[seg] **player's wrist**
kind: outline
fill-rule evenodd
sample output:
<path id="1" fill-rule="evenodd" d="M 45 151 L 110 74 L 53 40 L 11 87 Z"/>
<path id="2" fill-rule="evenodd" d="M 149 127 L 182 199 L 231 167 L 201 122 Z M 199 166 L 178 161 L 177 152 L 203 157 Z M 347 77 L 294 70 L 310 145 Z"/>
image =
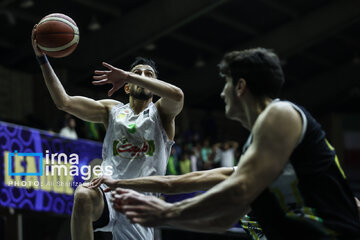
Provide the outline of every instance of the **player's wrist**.
<path id="1" fill-rule="evenodd" d="M 122 188 L 124 187 L 124 184 L 121 184 L 124 182 L 120 179 L 117 180 L 116 179 L 113 185 L 114 189 L 119 188 L 117 187 Z"/>
<path id="2" fill-rule="evenodd" d="M 132 83 L 132 81 L 134 78 L 135 77 L 140 76 L 136 74 L 131 72 L 125 72 L 126 76 L 125 77 L 125 81 L 124 79 L 125 83 Z"/>
<path id="3" fill-rule="evenodd" d="M 182 210 L 181 205 L 175 204 L 177 203 L 173 204 L 167 203 L 166 207 L 162 210 L 162 214 L 161 214 L 164 221 L 164 223 L 168 223 L 175 222 L 180 215 L 181 217 L 181 214 Z"/>
<path id="4" fill-rule="evenodd" d="M 46 55 L 44 54 L 43 54 L 40 56 L 36 55 L 36 57 L 37 61 L 40 66 L 45 64 L 49 62 Z"/>

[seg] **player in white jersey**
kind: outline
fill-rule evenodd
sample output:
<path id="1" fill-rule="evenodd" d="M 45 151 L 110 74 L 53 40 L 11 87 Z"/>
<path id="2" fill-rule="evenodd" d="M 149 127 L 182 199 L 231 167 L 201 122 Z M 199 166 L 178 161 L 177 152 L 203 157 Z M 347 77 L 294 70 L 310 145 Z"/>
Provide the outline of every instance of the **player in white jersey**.
<path id="1" fill-rule="evenodd" d="M 123 86 L 125 91 L 129 96 L 129 103 L 125 105 L 118 101 L 111 99 L 95 100 L 81 96 L 69 96 L 66 92 L 46 57 L 38 47 L 35 39 L 36 25 L 32 33 L 32 43 L 34 51 L 41 68 L 46 85 L 57 108 L 76 116 L 81 119 L 104 124 L 107 130 L 103 148 L 103 167 L 113 166 L 113 178 L 132 178 L 153 175 L 164 175 L 169 154 L 175 132 L 175 117 L 182 111 L 184 95 L 181 89 L 168 83 L 158 80 L 154 62 L 140 57 L 132 64 L 129 72 L 114 67 L 106 63 L 102 64 L 109 69 L 105 71 L 95 71 L 94 84 L 99 85 L 110 83 L 114 87 L 108 92 L 109 97 Z M 153 230 L 139 225 L 134 225 L 122 217 L 118 219 L 118 214 L 114 212 L 112 206 L 107 202 L 108 198 L 100 188 L 90 189 L 80 185 L 75 191 L 73 211 L 71 221 L 71 234 L 73 240 L 93 239 L 93 221 L 97 230 L 112 231 L 114 239 L 153 239 Z M 161 97 L 154 105 L 152 100 L 153 93 Z"/>

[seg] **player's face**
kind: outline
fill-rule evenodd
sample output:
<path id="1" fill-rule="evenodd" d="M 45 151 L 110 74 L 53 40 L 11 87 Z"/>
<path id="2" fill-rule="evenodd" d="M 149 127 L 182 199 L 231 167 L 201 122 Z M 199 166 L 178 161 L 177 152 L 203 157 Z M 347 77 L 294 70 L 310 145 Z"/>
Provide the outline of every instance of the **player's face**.
<path id="1" fill-rule="evenodd" d="M 141 87 L 133 84 L 131 84 L 129 90 L 130 88 L 130 95 L 138 99 L 143 100 L 147 100 L 153 96 L 153 93 L 147 89 Z M 152 78 L 156 78 L 155 72 L 153 68 L 151 66 L 147 65 L 137 65 L 130 71 L 141 76 L 149 77 Z"/>
<path id="2" fill-rule="evenodd" d="M 228 118 L 232 119 L 235 115 L 235 96 L 236 96 L 233 83 L 232 77 L 228 76 L 225 75 L 225 84 L 222 92 L 221 93 L 221 98 L 223 98 L 225 103 L 225 113 Z"/>

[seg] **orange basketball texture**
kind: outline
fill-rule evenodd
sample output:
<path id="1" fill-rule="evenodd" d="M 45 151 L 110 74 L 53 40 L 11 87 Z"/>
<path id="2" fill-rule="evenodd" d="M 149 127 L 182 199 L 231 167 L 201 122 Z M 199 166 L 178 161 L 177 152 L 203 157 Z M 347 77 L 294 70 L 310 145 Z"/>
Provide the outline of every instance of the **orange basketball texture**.
<path id="1" fill-rule="evenodd" d="M 46 16 L 40 20 L 36 29 L 36 40 L 39 48 L 46 54 L 51 57 L 57 58 L 61 58 L 70 55 L 76 48 L 79 42 L 79 30 L 74 20 L 72 20 L 69 16 L 59 13 L 54 13 Z"/>

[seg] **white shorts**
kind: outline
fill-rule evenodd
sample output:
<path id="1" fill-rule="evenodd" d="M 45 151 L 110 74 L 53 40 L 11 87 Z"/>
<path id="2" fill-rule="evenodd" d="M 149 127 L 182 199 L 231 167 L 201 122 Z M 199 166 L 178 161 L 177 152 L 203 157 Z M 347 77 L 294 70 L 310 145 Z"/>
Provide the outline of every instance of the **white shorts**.
<path id="1" fill-rule="evenodd" d="M 102 184 L 100 188 L 103 193 L 104 199 L 104 207 L 103 212 L 101 216 L 97 221 L 93 222 L 94 231 L 112 232 L 114 240 L 135 240 L 133 239 L 142 240 L 150 240 L 154 239 L 154 228 L 144 227 L 138 224 L 133 224 L 122 214 L 114 209 L 110 200 L 111 192 L 104 193 L 103 190 L 108 187 L 106 185 Z"/>

